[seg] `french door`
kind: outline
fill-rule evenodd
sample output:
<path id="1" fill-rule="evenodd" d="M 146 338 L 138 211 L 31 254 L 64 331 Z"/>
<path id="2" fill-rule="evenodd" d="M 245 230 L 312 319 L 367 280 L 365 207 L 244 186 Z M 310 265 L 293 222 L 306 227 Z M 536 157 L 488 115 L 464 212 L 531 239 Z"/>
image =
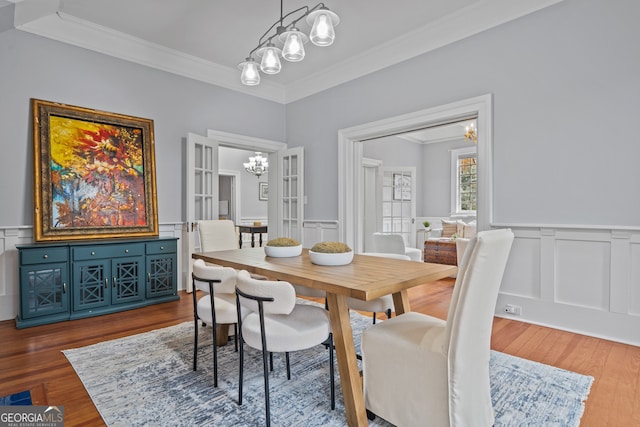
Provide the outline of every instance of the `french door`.
<path id="1" fill-rule="evenodd" d="M 184 272 L 183 283 L 186 283 L 187 292 L 192 292 L 192 283 L 191 279 L 192 267 L 191 253 L 199 251 L 200 245 L 197 230 L 197 221 L 218 219 L 218 142 L 200 135 L 189 133 L 187 137 L 186 146 L 185 193 L 185 218 L 182 247 Z"/>
<path id="2" fill-rule="evenodd" d="M 278 188 L 276 192 L 278 210 L 277 219 L 273 224 L 277 226 L 277 237 L 288 237 L 303 242 L 304 197 L 304 151 L 302 147 L 296 147 L 282 150 L 277 153 L 278 157 Z M 270 221 L 270 228 L 272 221 Z"/>
<path id="3" fill-rule="evenodd" d="M 415 198 L 416 200 L 415 179 L 416 171 L 415 167 L 380 167 L 381 177 L 380 185 L 381 197 L 381 228 L 377 231 L 388 234 L 399 234 L 403 236 L 406 246 L 411 247 L 415 247 L 416 241 L 416 227 L 415 223 L 416 209 Z"/>

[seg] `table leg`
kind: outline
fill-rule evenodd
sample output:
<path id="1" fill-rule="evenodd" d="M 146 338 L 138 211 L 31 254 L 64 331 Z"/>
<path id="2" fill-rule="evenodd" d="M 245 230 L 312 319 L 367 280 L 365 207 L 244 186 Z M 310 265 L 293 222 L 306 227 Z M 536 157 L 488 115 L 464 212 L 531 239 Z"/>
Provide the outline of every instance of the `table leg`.
<path id="1" fill-rule="evenodd" d="M 407 290 L 401 290 L 401 291 L 392 295 L 393 297 L 395 311 L 396 315 L 404 314 L 410 311 L 410 304 Z"/>
<path id="2" fill-rule="evenodd" d="M 216 332 L 217 336 L 216 343 L 217 346 L 222 346 L 226 345 L 228 341 L 229 325 L 230 324 L 219 324 L 218 323 Z"/>
<path id="3" fill-rule="evenodd" d="M 347 420 L 349 426 L 367 426 L 368 422 L 366 414 L 362 385 L 356 354 L 346 297 L 342 295 L 327 293 L 327 301 L 335 346 Z"/>
<path id="4" fill-rule="evenodd" d="M 251 246 L 252 248 L 255 247 L 255 236 L 254 232 L 251 232 Z"/>
<path id="5" fill-rule="evenodd" d="M 261 248 L 263 244 L 263 240 L 262 233 L 259 233 L 259 245 Z"/>
<path id="6" fill-rule="evenodd" d="M 239 247 L 241 250 L 242 246 L 242 231 L 239 231 Z"/>

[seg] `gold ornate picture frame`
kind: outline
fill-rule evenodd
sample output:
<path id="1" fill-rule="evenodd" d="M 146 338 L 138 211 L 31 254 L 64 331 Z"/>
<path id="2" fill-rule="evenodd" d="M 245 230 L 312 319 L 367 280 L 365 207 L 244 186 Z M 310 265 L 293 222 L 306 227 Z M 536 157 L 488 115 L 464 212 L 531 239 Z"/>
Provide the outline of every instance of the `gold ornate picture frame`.
<path id="1" fill-rule="evenodd" d="M 158 236 L 157 203 L 154 144 L 154 129 L 152 120 L 40 100 L 32 98 L 34 156 L 34 232 L 36 241 L 70 240 L 121 237 Z"/>

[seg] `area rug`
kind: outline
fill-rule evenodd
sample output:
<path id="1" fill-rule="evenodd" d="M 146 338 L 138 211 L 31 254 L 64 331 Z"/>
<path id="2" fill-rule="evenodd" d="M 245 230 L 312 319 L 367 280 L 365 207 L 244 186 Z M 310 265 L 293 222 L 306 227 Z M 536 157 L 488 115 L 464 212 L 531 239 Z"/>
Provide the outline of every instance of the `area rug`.
<path id="1" fill-rule="evenodd" d="M 193 339 L 193 321 L 179 325 L 76 349 L 63 351 L 83 383 L 107 426 L 257 426 L 265 424 L 262 361 L 260 353 L 246 346 L 243 405 L 238 407 L 238 353 L 234 352 L 233 339 L 218 351 L 219 388 L 213 388 L 213 366 L 210 328 L 199 328 L 198 371 L 192 371 Z M 496 419 L 495 426 L 578 426 L 593 378 L 497 352 L 491 352 L 491 389 Z M 346 422 L 338 374 L 336 368 L 336 410 L 330 409 L 328 351 L 321 347 L 291 354 L 291 380 L 287 381 L 284 357 L 275 355 L 274 370 L 270 375 L 271 421 L 275 426 L 345 426 Z M 352 323 L 357 346 L 361 331 L 371 324 L 371 319 L 352 312 Z M 369 425 L 387 427 L 391 425 L 378 417 Z"/>

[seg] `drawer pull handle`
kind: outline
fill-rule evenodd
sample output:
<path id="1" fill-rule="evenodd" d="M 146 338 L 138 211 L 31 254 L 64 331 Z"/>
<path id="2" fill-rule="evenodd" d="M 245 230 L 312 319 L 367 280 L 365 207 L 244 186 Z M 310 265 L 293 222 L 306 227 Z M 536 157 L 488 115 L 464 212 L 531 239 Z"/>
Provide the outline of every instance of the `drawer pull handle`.
<path id="1" fill-rule="evenodd" d="M 164 246 L 160 246 L 160 250 L 164 250 Z"/>
<path id="2" fill-rule="evenodd" d="M 63 294 L 66 294 L 67 290 L 67 286 L 66 282 L 63 282 Z"/>
<path id="3" fill-rule="evenodd" d="M 95 254 L 94 250 L 93 252 L 92 250 L 91 255 L 94 256 Z"/>
<path id="4" fill-rule="evenodd" d="M 105 283 L 105 289 L 109 288 L 108 287 L 108 278 L 105 277 L 104 281 Z"/>
<path id="5" fill-rule="evenodd" d="M 147 280 L 150 284 L 151 279 L 150 274 L 150 273 L 146 274 L 148 275 Z"/>
<path id="6" fill-rule="evenodd" d="M 117 287 L 116 278 L 114 275 L 113 280 L 113 288 L 116 288 Z"/>
<path id="7" fill-rule="evenodd" d="M 129 253 L 129 250 L 127 249 L 125 249 L 125 253 Z"/>
<path id="8" fill-rule="evenodd" d="M 44 259 L 48 259 L 48 255 L 46 253 L 43 257 Z"/>

